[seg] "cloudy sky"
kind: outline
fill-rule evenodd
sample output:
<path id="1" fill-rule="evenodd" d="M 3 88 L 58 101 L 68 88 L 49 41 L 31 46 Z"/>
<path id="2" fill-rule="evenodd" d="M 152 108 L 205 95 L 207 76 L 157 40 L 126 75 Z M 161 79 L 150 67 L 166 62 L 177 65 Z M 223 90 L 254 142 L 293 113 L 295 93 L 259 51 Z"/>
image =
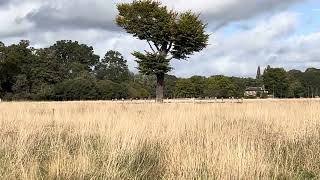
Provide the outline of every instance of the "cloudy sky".
<path id="1" fill-rule="evenodd" d="M 170 73 L 182 77 L 188 77 L 194 75 L 202 75 L 207 76 L 220 74 L 247 77 L 254 76 L 258 65 L 263 67 L 267 65 L 284 67 L 288 69 L 298 69 L 303 70 L 308 67 L 315 67 L 320 68 L 320 0 L 187 0 L 162 0 L 163 4 L 180 12 L 190 10 L 201 13 L 201 17 L 208 25 L 207 32 L 211 34 L 209 47 L 201 53 L 197 53 L 187 61 L 172 61 L 174 71 Z M 145 42 L 134 39 L 116 26 L 114 20 L 117 13 L 116 4 L 122 2 L 131 2 L 127 0 L 6 0 L 0 0 L 0 40 L 7 44 L 16 43 L 23 39 L 29 39 L 33 47 L 46 47 L 58 40 L 65 39 L 76 40 L 94 47 L 96 53 L 102 56 L 111 49 L 120 51 L 128 60 L 130 69 L 136 72 L 134 60 L 130 53 L 135 50 L 142 50 L 148 48 Z"/>

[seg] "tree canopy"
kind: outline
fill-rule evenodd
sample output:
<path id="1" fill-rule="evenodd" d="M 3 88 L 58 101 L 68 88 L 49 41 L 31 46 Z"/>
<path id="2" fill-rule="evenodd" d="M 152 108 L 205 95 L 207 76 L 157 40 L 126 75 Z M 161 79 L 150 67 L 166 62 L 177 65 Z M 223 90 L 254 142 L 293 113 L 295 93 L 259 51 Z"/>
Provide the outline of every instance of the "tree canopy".
<path id="1" fill-rule="evenodd" d="M 129 78 L 130 74 L 128 67 L 127 62 L 121 54 L 121 53 L 117 51 L 109 50 L 105 55 L 103 59 L 98 63 L 97 64 L 95 68 L 95 72 L 98 79 L 103 80 L 103 79 L 107 79 L 111 80 L 115 82 L 119 82 L 128 81 L 130 77 Z"/>
<path id="2" fill-rule="evenodd" d="M 279 97 L 281 98 L 286 97 L 286 92 L 288 91 L 289 85 L 289 80 L 286 71 L 282 68 L 272 68 L 268 66 L 265 70 L 263 76 L 263 82 L 266 88 L 269 89 L 270 93 L 274 94 L 275 97 Z"/>
<path id="3" fill-rule="evenodd" d="M 169 62 L 173 59 L 187 59 L 191 55 L 202 50 L 207 46 L 209 35 L 205 33 L 206 24 L 205 24 L 200 20 L 199 15 L 195 14 L 190 11 L 179 13 L 169 9 L 161 4 L 160 2 L 151 0 L 136 0 L 131 3 L 122 3 L 117 6 L 119 13 L 118 17 L 116 19 L 117 24 L 135 37 L 141 40 L 145 40 L 149 44 L 150 50 L 145 50 L 145 52 L 134 51 L 132 56 L 135 56 L 138 64 L 138 70 L 142 73 L 148 75 L 156 75 L 157 79 L 157 99 L 161 102 L 163 97 L 164 81 L 165 74 L 172 70 Z"/>
<path id="4" fill-rule="evenodd" d="M 0 42 L 0 98 L 4 100 L 96 100 L 101 100 L 147 98 L 156 98 L 155 92 L 157 79 L 156 75 L 146 75 L 141 73 L 135 74 L 129 71 L 126 59 L 118 52 L 113 50 L 107 51 L 106 56 L 100 59 L 92 50 L 87 51 L 88 58 L 94 57 L 92 63 L 85 62 L 79 55 L 79 50 L 70 50 L 66 51 L 69 56 L 73 57 L 71 61 L 65 59 L 68 56 L 62 57 L 59 56 L 64 50 L 55 51 L 54 45 L 47 48 L 42 48 L 38 49 L 30 46 L 29 41 L 22 40 L 21 42 L 7 46 Z M 250 78 L 231 77 L 220 75 L 216 75 L 208 77 L 198 76 L 193 76 L 189 78 L 180 78 L 173 75 L 163 75 L 166 82 L 164 98 L 215 98 L 244 97 L 244 93 L 247 87 L 260 87 L 264 85 L 271 95 L 273 94 L 278 98 L 288 98 L 313 97 L 320 96 L 320 70 L 316 68 L 308 68 L 306 71 L 294 70 L 287 71 L 282 68 L 275 68 L 268 66 L 264 71 L 259 79 Z M 69 42 L 80 48 L 81 47 L 87 50 L 91 49 L 91 46 L 84 45 L 71 41 L 60 41 L 63 42 Z M 82 67 L 77 71 L 69 64 L 77 64 Z M 69 61 L 73 62 L 71 63 L 60 63 Z M 59 48 L 64 49 L 61 43 Z M 67 43 L 66 49 L 70 44 Z"/>

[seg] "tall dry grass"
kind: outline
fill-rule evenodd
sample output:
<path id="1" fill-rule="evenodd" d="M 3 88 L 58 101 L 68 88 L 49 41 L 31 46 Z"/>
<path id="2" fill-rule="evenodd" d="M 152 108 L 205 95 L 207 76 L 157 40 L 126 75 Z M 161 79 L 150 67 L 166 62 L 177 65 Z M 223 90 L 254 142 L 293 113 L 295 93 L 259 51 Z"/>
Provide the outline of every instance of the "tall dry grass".
<path id="1" fill-rule="evenodd" d="M 262 101 L 239 104 L 226 103 L 222 104 L 127 104 L 107 102 L 35 103 L 0 103 L 0 179 L 305 179 L 320 178 L 320 101 Z"/>

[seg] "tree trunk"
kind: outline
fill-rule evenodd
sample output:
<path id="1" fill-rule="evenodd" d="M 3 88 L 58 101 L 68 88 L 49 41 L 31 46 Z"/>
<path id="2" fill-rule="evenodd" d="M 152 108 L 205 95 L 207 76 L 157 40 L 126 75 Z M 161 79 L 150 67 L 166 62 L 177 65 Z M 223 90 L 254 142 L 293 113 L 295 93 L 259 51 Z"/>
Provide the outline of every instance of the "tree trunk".
<path id="1" fill-rule="evenodd" d="M 156 102 L 159 103 L 163 103 L 164 93 L 164 75 L 163 73 L 161 74 L 157 74 L 157 78 L 156 93 Z"/>

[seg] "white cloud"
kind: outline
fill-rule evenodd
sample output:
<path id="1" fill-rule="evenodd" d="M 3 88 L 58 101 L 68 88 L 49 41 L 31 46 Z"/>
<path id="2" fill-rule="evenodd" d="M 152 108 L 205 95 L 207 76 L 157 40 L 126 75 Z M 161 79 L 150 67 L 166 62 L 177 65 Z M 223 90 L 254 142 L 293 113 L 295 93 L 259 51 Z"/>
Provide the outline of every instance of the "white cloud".
<path id="1" fill-rule="evenodd" d="M 7 6 L 7 7 L 0 10 L 0 24 L 1 22 L 0 31 L 0 37 L 14 36 L 23 34 L 33 29 L 34 25 L 34 23 L 24 18 L 27 14 L 37 7 L 37 4 L 33 3 L 23 3 L 16 6 Z"/>
<path id="2" fill-rule="evenodd" d="M 211 25 L 208 30 L 214 35 L 210 37 L 209 47 L 203 51 L 192 56 L 189 61 L 173 61 L 172 64 L 175 69 L 172 73 L 178 76 L 205 75 L 221 74 L 243 76 L 254 76 L 258 65 L 264 66 L 268 64 L 290 68 L 303 68 L 318 65 L 319 55 L 317 49 L 320 44 L 320 33 L 305 35 L 295 35 L 294 33 L 299 27 L 299 14 L 285 11 L 291 5 L 305 0 L 222 0 L 191 0 L 187 2 L 183 0 L 162 0 L 165 4 L 179 11 L 191 10 L 202 13 L 202 18 Z M 128 60 L 130 69 L 135 70 L 136 64 L 131 53 L 135 50 L 141 51 L 148 48 L 147 43 L 135 39 L 128 34 L 123 33 L 116 26 L 114 20 L 116 13 L 116 3 L 123 2 L 130 2 L 131 0 L 54 0 L 11 0 L 4 6 L 0 7 L 0 36 L 4 42 L 9 43 L 16 42 L 21 39 L 28 39 L 37 47 L 49 46 L 58 40 L 65 39 L 77 40 L 81 43 L 85 43 L 94 47 L 97 53 L 101 56 L 110 49 L 119 50 Z M 237 22 L 241 25 L 246 25 L 249 20 L 253 26 L 249 26 L 244 29 L 238 29 L 236 33 L 224 34 L 224 27 L 233 22 Z M 223 28 L 218 31 L 214 32 L 217 27 Z"/>
<path id="3" fill-rule="evenodd" d="M 218 28 L 226 25 L 230 23 L 249 19 L 265 13 L 271 14 L 280 11 L 284 10 L 293 4 L 298 3 L 305 2 L 305 0 L 189 0 L 186 4 L 186 0 L 178 0 L 174 1 L 168 0 L 162 0 L 167 4 L 176 9 L 181 11 L 192 10 L 202 14 L 205 19 L 210 22 L 211 27 Z"/>
<path id="4" fill-rule="evenodd" d="M 126 2 L 131 2 L 131 0 L 67 0 L 69 1 L 61 0 L 32 0 L 42 4 L 40 8 L 28 14 L 27 18 L 31 21 L 35 22 L 38 28 L 50 29 L 63 27 L 66 28 L 100 28 L 112 30 L 118 30 L 114 22 L 115 17 L 117 13 L 116 6 L 117 3 Z M 168 0 L 162 0 L 163 4 L 167 5 L 171 8 L 181 11 L 192 10 L 198 13 L 201 13 L 203 18 L 210 23 L 210 27 L 216 28 L 221 27 L 231 22 L 249 19 L 263 13 L 282 10 L 293 4 L 304 1 L 306 0 L 286 0 L 282 1 L 276 0 L 222 0 L 189 0 L 186 4 L 186 0 L 178 0 L 174 1 Z"/>
<path id="5" fill-rule="evenodd" d="M 205 51 L 191 58 L 190 63 L 186 65 L 175 62 L 176 70 L 176 74 L 180 74 L 186 76 L 189 74 L 199 74 L 203 75 L 222 74 L 242 76 L 254 76 L 254 74 L 258 65 L 265 65 L 270 63 L 270 57 L 275 54 L 277 50 L 274 48 L 279 48 L 286 44 L 284 37 L 286 37 L 294 32 L 298 24 L 298 15 L 294 13 L 285 12 L 273 16 L 268 21 L 261 21 L 252 28 L 226 37 L 222 35 L 217 35 L 209 40 L 213 43 Z M 183 71 L 188 68 L 187 66 L 191 66 L 187 74 Z"/>

